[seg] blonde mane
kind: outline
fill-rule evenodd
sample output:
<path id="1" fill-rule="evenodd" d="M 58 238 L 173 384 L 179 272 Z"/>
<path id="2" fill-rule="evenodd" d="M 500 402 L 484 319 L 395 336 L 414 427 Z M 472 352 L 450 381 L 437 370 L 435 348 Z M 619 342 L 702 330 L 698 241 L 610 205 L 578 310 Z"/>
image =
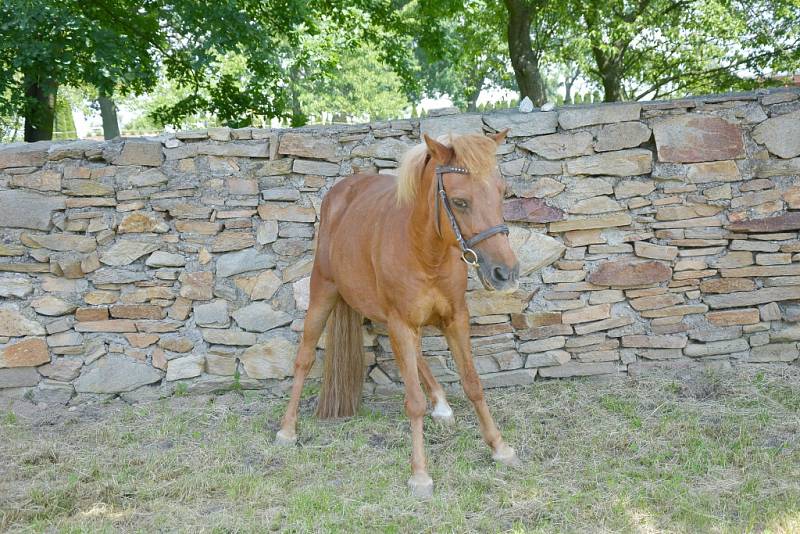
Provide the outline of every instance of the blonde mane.
<path id="1" fill-rule="evenodd" d="M 490 138 L 480 134 L 457 135 L 447 134 L 440 136 L 437 140 L 446 146 L 453 148 L 455 154 L 453 160 L 449 164 L 467 168 L 472 178 L 480 180 L 488 180 L 496 168 L 496 142 Z M 428 153 L 427 145 L 424 142 L 408 150 L 402 157 L 398 171 L 397 198 L 399 203 L 408 203 L 414 200 L 421 177 L 425 167 Z"/>

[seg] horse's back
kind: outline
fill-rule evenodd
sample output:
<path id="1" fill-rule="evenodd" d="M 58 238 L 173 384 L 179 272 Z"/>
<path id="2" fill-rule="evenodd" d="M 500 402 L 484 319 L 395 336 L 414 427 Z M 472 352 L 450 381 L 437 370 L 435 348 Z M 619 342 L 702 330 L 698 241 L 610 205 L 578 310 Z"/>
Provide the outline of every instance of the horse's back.
<path id="1" fill-rule="evenodd" d="M 348 177 L 340 181 L 332 187 L 323 199 L 320 217 L 320 240 L 327 239 L 336 234 L 340 226 L 346 226 L 362 222 L 374 225 L 379 223 L 378 218 L 388 210 L 396 208 L 394 200 L 396 187 L 396 179 L 392 176 L 377 174 L 356 174 Z M 347 228 L 347 232 L 352 234 L 357 228 Z"/>

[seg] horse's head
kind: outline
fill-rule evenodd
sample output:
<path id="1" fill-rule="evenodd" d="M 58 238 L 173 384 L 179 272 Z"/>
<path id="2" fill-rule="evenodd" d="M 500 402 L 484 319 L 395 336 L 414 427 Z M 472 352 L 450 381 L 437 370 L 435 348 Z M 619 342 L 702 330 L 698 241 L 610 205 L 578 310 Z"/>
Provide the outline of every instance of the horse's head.
<path id="1" fill-rule="evenodd" d="M 506 137 L 508 129 L 493 136 L 473 135 L 451 136 L 449 146 L 425 135 L 424 139 L 433 164 L 443 167 L 441 177 L 448 202 L 438 202 L 440 232 L 443 237 L 459 246 L 456 233 L 459 229 L 470 250 L 474 251 L 476 259 L 469 253 L 464 253 L 467 260 L 477 259 L 479 277 L 486 290 L 513 291 L 518 287 L 519 263 L 510 245 L 506 228 L 504 232 L 503 202 L 506 190 L 506 185 L 498 170 L 495 156 L 496 148 Z M 457 224 L 452 225 L 447 215 L 448 204 Z"/>

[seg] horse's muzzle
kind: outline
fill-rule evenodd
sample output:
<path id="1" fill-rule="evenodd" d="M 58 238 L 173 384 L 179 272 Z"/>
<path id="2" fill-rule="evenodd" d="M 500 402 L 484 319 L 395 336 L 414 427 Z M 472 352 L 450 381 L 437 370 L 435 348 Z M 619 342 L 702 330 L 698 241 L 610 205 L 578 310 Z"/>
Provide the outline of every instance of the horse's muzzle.
<path id="1" fill-rule="evenodd" d="M 485 257 L 481 257 L 478 272 L 478 276 L 484 287 L 490 291 L 511 292 L 516 290 L 519 285 L 519 264 L 517 263 L 513 266 L 509 266 L 505 264 L 486 261 Z"/>

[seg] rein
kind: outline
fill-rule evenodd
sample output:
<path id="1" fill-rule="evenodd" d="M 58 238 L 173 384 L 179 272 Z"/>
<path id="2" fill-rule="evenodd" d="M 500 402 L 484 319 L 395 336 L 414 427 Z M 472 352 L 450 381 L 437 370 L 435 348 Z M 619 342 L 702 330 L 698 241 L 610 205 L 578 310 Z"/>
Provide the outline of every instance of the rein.
<path id="1" fill-rule="evenodd" d="M 439 220 L 439 206 L 440 198 L 446 214 L 450 222 L 462 253 L 462 259 L 466 264 L 476 268 L 479 268 L 478 255 L 472 248 L 476 244 L 498 233 L 509 234 L 509 229 L 507 225 L 501 224 L 491 227 L 475 235 L 466 241 L 463 236 L 458 223 L 453 212 L 444 186 L 443 177 L 443 173 L 451 173 L 469 175 L 468 169 L 460 167 L 446 166 L 437 166 L 435 172 L 437 181 L 436 210 L 436 227 L 438 235 L 442 236 Z M 471 254 L 471 258 L 467 257 Z"/>

